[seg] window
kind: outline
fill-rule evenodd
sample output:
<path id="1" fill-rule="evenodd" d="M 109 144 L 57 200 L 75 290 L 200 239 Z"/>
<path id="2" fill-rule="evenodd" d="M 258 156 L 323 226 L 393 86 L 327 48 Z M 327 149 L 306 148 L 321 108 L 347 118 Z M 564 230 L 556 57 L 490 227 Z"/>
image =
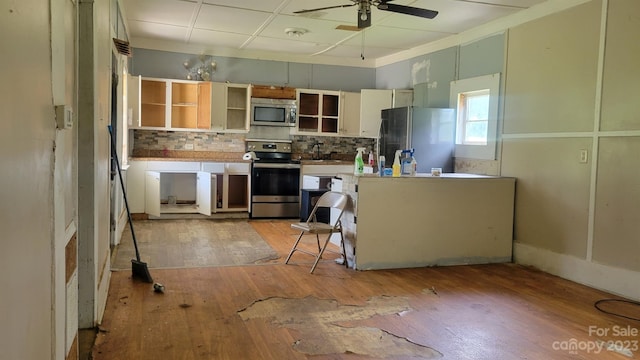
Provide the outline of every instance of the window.
<path id="1" fill-rule="evenodd" d="M 500 74 L 493 74 L 474 78 L 458 80 L 451 83 L 451 106 L 457 110 L 456 145 L 455 156 L 462 158 L 487 159 L 495 160 L 497 122 L 499 97 Z"/>
<path id="2" fill-rule="evenodd" d="M 460 130 L 457 135 L 457 143 L 469 145 L 487 145 L 488 120 L 489 112 L 489 101 L 490 93 L 488 88 L 483 90 L 461 93 L 458 95 L 457 118 L 457 123 Z"/>

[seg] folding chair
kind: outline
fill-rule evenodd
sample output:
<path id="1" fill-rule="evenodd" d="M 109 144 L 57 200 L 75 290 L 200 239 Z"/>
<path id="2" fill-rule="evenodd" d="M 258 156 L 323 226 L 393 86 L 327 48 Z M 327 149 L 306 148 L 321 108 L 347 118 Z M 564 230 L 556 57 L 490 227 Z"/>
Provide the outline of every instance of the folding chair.
<path id="1" fill-rule="evenodd" d="M 301 231 L 290 252 L 284 264 L 287 264 L 296 250 L 313 256 L 316 258 L 310 272 L 313 273 L 327 246 L 333 233 L 339 233 L 341 238 L 340 243 L 342 250 L 342 254 L 345 266 L 348 266 L 347 261 L 341 222 L 341 218 L 347 203 L 348 197 L 344 194 L 330 191 L 323 194 L 317 201 L 306 222 L 295 223 L 290 225 L 293 229 L 297 229 Z M 316 211 L 320 208 L 331 208 L 339 210 L 339 214 L 333 223 L 318 222 L 316 218 Z M 303 249 L 298 248 L 299 243 L 305 234 L 315 234 L 317 242 L 318 249 L 317 253 Z M 321 247 L 319 234 L 328 234 L 324 243 Z"/>

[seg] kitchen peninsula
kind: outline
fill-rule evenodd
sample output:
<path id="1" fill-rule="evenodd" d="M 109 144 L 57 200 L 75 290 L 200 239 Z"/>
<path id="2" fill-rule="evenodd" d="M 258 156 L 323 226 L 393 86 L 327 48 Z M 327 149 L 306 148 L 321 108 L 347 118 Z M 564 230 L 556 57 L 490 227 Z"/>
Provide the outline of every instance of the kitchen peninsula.
<path id="1" fill-rule="evenodd" d="M 350 194 L 351 202 L 342 218 L 349 266 L 359 270 L 508 262 L 512 259 L 513 220 L 514 210 L 515 178 L 462 174 L 444 174 L 438 177 L 425 174 L 397 177 L 381 177 L 377 175 L 355 176 L 351 174 L 340 174 L 342 181 L 342 192 Z"/>

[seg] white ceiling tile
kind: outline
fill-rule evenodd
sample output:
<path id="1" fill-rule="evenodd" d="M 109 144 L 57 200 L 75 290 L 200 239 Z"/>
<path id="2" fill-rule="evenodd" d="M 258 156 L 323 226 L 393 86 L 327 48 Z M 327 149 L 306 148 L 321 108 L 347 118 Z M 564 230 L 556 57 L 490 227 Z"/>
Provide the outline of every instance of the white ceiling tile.
<path id="1" fill-rule="evenodd" d="M 282 2 L 282 0 L 245 0 L 241 1 L 233 0 L 204 0 L 203 3 L 208 4 L 225 6 L 229 7 L 247 9 L 265 11 L 269 12 L 273 12 Z"/>
<path id="2" fill-rule="evenodd" d="M 380 21 L 381 25 L 432 31 L 437 31 L 452 34 L 458 33 L 470 28 L 478 26 L 501 17 L 513 14 L 521 9 L 488 5 L 483 2 L 474 3 L 474 2 L 443 0 L 419 0 L 411 4 L 411 6 L 439 11 L 439 14 L 433 19 L 426 19 L 414 16 L 380 11 L 389 14 L 389 16 Z"/>
<path id="3" fill-rule="evenodd" d="M 135 21 L 130 23 L 130 27 L 131 33 L 136 35 L 133 37 L 142 38 L 151 38 L 175 41 L 185 41 L 188 29 L 184 27 L 146 22 Z"/>
<path id="4" fill-rule="evenodd" d="M 230 33 L 199 29 L 194 29 L 191 35 L 190 43 L 206 45 L 213 49 L 213 48 L 220 47 L 238 49 L 250 37 L 246 35 Z"/>
<path id="5" fill-rule="evenodd" d="M 210 5 L 203 5 L 195 23 L 195 27 L 201 29 L 212 30 L 242 34 L 253 34 L 271 15 L 270 13 L 232 8 L 222 8 Z"/>
<path id="6" fill-rule="evenodd" d="M 282 13 L 309 19 L 319 19 L 343 22 L 353 24 L 357 23 L 357 6 L 353 6 L 346 8 L 342 8 L 330 9 L 297 15 L 293 14 L 294 11 L 307 10 L 318 8 L 343 5 L 352 3 L 348 0 L 326 0 L 322 1 L 314 0 L 293 0 L 284 8 Z"/>
<path id="7" fill-rule="evenodd" d="M 195 1 L 158 0 L 124 0 L 124 5 L 129 21 L 134 20 L 183 26 L 188 26 L 192 16 L 197 6 Z"/>
<path id="8" fill-rule="evenodd" d="M 288 52 L 300 54 L 311 54 L 323 50 L 328 46 L 311 42 L 276 39 L 261 37 L 255 39 L 249 43 L 246 49 L 251 50 L 276 51 L 277 52 Z"/>
<path id="9" fill-rule="evenodd" d="M 290 39 L 284 30 L 287 28 L 301 28 L 309 31 L 299 38 L 294 40 L 298 40 L 328 44 L 338 42 L 352 35 L 351 31 L 338 30 L 335 28 L 343 23 L 339 22 L 314 19 L 310 19 L 287 15 L 279 15 L 261 32 L 260 36 L 264 36 L 273 38 Z"/>
<path id="10" fill-rule="evenodd" d="M 370 46 L 377 47 L 393 48 L 399 50 L 404 50 L 412 48 L 418 44 L 422 44 L 439 39 L 447 35 L 445 34 L 407 29 L 391 28 L 379 26 L 366 30 L 364 37 L 364 42 Z M 362 36 L 358 36 L 345 42 L 345 45 L 357 46 L 361 44 L 362 40 Z"/>

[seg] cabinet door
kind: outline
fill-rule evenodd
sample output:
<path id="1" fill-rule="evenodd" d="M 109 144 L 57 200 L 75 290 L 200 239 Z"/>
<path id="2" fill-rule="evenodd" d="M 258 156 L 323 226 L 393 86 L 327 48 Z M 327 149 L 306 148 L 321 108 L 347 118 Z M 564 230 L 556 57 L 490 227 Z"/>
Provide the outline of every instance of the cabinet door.
<path id="1" fill-rule="evenodd" d="M 211 85 L 211 130 L 223 130 L 227 127 L 225 126 L 227 119 L 227 111 L 226 106 L 227 102 L 226 83 L 213 82 Z"/>
<path id="2" fill-rule="evenodd" d="M 129 167 L 126 171 L 126 188 L 129 210 L 133 213 L 145 213 L 145 179 L 147 167 L 147 162 L 142 160 L 133 160 L 129 162 Z"/>
<path id="3" fill-rule="evenodd" d="M 128 91 L 127 97 L 128 105 L 128 125 L 131 127 L 140 127 L 140 112 L 141 101 L 140 97 L 141 83 L 141 75 L 135 76 L 129 75 L 127 83 L 128 87 L 127 91 Z"/>
<path id="4" fill-rule="evenodd" d="M 364 137 L 378 137 L 379 130 L 381 122 L 381 110 L 384 109 L 391 108 L 392 104 L 392 90 L 368 89 L 361 89 L 361 96 L 360 119 L 360 135 Z"/>
<path id="5" fill-rule="evenodd" d="M 209 172 L 210 176 L 210 203 L 211 213 L 216 213 L 218 208 L 217 206 L 218 192 L 218 177 L 222 175 L 210 173 Z"/>
<path id="6" fill-rule="evenodd" d="M 320 115 L 319 111 L 321 104 L 321 97 L 319 91 L 307 90 L 298 90 L 297 93 L 298 106 L 297 117 L 298 132 L 319 132 Z"/>
<path id="7" fill-rule="evenodd" d="M 160 209 L 160 173 L 152 171 L 146 171 L 145 176 L 145 211 L 147 214 L 159 217 L 161 212 Z"/>
<path id="8" fill-rule="evenodd" d="M 339 133 L 340 94 L 339 92 L 326 92 L 322 94 L 322 107 L 321 112 L 322 116 L 321 121 L 321 132 L 326 133 Z"/>
<path id="9" fill-rule="evenodd" d="M 212 178 L 211 174 L 207 172 L 200 171 L 197 172 L 196 199 L 197 210 L 199 214 L 207 215 L 207 216 L 211 215 L 211 186 Z"/>
<path id="10" fill-rule="evenodd" d="M 250 103 L 250 85 L 244 84 L 227 84 L 226 87 L 227 96 L 226 111 L 226 129 L 247 131 L 249 129 Z"/>
<path id="11" fill-rule="evenodd" d="M 211 97 L 212 87 L 210 82 L 203 82 L 198 84 L 197 127 L 199 129 L 211 129 Z"/>
<path id="12" fill-rule="evenodd" d="M 345 135 L 355 136 L 359 136 L 360 128 L 360 94 L 352 92 L 344 92 L 342 102 L 342 111 L 340 117 L 342 126 L 340 132 Z"/>

